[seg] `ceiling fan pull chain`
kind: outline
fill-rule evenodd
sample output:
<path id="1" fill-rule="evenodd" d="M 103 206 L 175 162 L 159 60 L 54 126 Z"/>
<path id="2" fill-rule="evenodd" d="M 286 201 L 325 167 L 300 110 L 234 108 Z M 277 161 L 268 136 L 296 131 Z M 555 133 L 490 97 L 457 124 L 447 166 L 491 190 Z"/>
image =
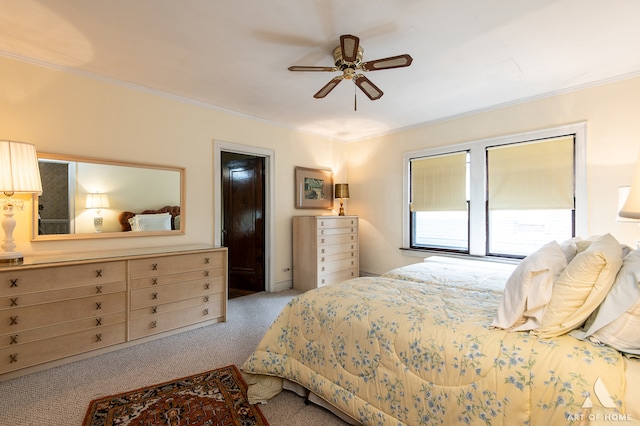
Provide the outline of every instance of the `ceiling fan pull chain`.
<path id="1" fill-rule="evenodd" d="M 354 111 L 357 111 L 357 92 L 355 84 L 354 87 Z"/>

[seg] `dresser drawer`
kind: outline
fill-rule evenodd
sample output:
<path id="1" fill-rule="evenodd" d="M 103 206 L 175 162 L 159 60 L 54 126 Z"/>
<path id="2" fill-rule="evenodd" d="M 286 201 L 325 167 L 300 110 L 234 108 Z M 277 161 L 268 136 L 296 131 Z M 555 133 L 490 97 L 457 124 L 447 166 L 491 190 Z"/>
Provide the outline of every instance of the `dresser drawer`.
<path id="1" fill-rule="evenodd" d="M 112 282 L 126 281 L 126 270 L 124 261 L 114 261 L 75 265 L 40 268 L 35 268 L 13 271 L 0 272 L 0 291 L 3 296 L 7 296 L 28 293 L 73 288 L 80 286 L 102 284 Z"/>
<path id="2" fill-rule="evenodd" d="M 125 311 L 126 293 L 121 292 L 110 294 L 93 296 L 79 299 L 55 302 L 43 305 L 36 305 L 13 309 L 0 311 L 0 334 L 13 333 L 19 331 L 87 318 L 93 318 L 108 314 Z"/>
<path id="3" fill-rule="evenodd" d="M 343 217 L 334 217 L 330 218 L 317 218 L 317 225 L 318 229 L 333 228 L 348 227 L 357 226 L 358 222 L 357 218 Z"/>
<path id="4" fill-rule="evenodd" d="M 126 282 L 122 281 L 73 288 L 31 293 L 17 295 L 6 297 L 0 297 L 0 310 L 5 309 L 13 309 L 26 306 L 49 303 L 53 302 L 86 297 L 102 294 L 106 294 L 126 291 Z"/>
<path id="5" fill-rule="evenodd" d="M 349 242 L 351 243 L 336 244 L 328 245 L 324 245 L 318 248 L 318 255 L 331 255 L 340 253 L 351 252 L 357 256 L 358 252 L 358 246 L 357 242 Z"/>
<path id="6" fill-rule="evenodd" d="M 132 320 L 144 317 L 158 315 L 177 310 L 192 308 L 203 304 L 212 303 L 218 303 L 222 306 L 226 297 L 225 293 L 216 293 L 195 298 L 177 301 L 160 305 L 154 305 L 130 311 L 130 320 Z"/>
<path id="7" fill-rule="evenodd" d="M 358 263 L 356 259 L 345 259 L 329 262 L 325 262 L 318 265 L 318 272 L 320 275 L 352 269 L 356 267 Z"/>
<path id="8" fill-rule="evenodd" d="M 347 270 L 326 274 L 320 276 L 318 282 L 318 286 L 321 286 L 335 284 L 344 281 L 348 279 L 355 278 L 359 276 L 359 272 L 356 268 L 352 268 Z"/>
<path id="9" fill-rule="evenodd" d="M 202 322 L 221 318 L 224 314 L 223 309 L 223 303 L 219 301 L 218 302 L 202 303 L 197 304 L 186 309 L 175 310 L 160 314 L 140 317 L 130 320 L 129 339 L 136 339 L 147 336 Z"/>
<path id="10" fill-rule="evenodd" d="M 347 234 L 354 234 L 354 235 L 358 233 L 357 227 L 339 227 L 341 228 L 319 229 L 318 230 L 318 236 L 338 235 Z"/>
<path id="11" fill-rule="evenodd" d="M 21 344 L 0 349 L 0 374 L 24 368 L 89 351 L 124 342 L 125 338 L 125 322 L 106 326 L 91 330 L 87 330 L 29 343 Z"/>
<path id="12" fill-rule="evenodd" d="M 134 279 L 131 280 L 131 288 L 134 289 L 158 286 L 177 283 L 205 278 L 224 277 L 224 268 L 215 268 L 213 269 L 195 270 L 193 271 L 164 275 L 159 274 L 157 275 Z"/>
<path id="13" fill-rule="evenodd" d="M 5 347 L 9 347 L 55 337 L 87 330 L 97 329 L 104 326 L 126 322 L 126 316 L 124 311 L 117 313 L 104 315 L 91 318 L 87 318 L 75 321 L 42 327 L 14 333 L 0 335 L 0 348 Z"/>
<path id="14" fill-rule="evenodd" d="M 191 298 L 224 292 L 224 277 L 214 277 L 168 285 L 131 290 L 131 309 L 136 309 Z"/>
<path id="15" fill-rule="evenodd" d="M 333 254 L 320 254 L 318 257 L 318 266 L 322 266 L 328 263 L 341 260 L 348 260 L 346 259 L 354 260 L 358 258 L 358 253 L 355 251 L 348 251 L 346 252 L 341 252 Z"/>
<path id="16" fill-rule="evenodd" d="M 132 278 L 150 277 L 167 274 L 171 274 L 209 268 L 223 268 L 225 264 L 225 254 L 221 250 L 220 252 L 207 252 L 192 254 L 152 257 L 141 259 L 135 259 L 130 262 L 130 273 Z"/>
<path id="17" fill-rule="evenodd" d="M 318 246 L 323 246 L 327 245 L 340 244 L 348 243 L 357 241 L 357 234 L 353 234 L 349 233 L 350 234 L 344 234 L 324 236 L 318 236 Z"/>

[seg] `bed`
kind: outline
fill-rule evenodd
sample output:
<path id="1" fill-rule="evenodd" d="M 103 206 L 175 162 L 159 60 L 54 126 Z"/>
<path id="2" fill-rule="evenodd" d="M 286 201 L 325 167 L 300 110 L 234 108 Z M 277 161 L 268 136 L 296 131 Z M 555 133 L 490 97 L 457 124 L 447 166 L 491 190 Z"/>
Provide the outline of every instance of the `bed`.
<path id="1" fill-rule="evenodd" d="M 637 401 L 640 390 L 640 363 L 632 347 L 638 328 L 640 300 L 631 301 L 640 281 L 640 251 L 629 251 L 608 235 L 604 242 L 598 239 L 566 245 L 548 244 L 516 266 L 436 257 L 374 277 L 362 277 L 303 293 L 290 301 L 266 333 L 260 344 L 242 367 L 248 379 L 251 402 L 265 402 L 286 387 L 337 410 L 349 423 L 371 425 L 423 425 L 450 424 L 517 425 L 639 424 L 640 412 Z M 589 290 L 575 286 L 575 280 L 594 281 Z M 583 318 L 588 304 L 595 307 Z M 613 333 L 611 326 L 627 333 Z"/>

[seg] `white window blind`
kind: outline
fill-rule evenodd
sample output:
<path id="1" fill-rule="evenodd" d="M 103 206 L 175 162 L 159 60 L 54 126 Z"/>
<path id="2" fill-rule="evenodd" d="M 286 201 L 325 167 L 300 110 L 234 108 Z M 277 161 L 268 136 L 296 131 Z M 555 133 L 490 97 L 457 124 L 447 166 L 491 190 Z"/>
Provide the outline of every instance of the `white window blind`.
<path id="1" fill-rule="evenodd" d="M 430 157 L 424 157 L 411 160 L 411 212 L 428 211 L 467 211 L 466 186 L 466 167 L 467 151 L 450 154 Z"/>
<path id="2" fill-rule="evenodd" d="M 541 141 L 505 145 L 487 148 L 488 205 L 490 210 L 517 210 L 574 209 L 574 139 L 572 135 Z"/>

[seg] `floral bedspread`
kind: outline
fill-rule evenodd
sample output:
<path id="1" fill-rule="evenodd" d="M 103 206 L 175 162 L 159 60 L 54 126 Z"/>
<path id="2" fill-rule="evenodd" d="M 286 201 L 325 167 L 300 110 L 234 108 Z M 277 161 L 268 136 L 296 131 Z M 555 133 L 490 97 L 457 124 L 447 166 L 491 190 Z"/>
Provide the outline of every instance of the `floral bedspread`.
<path id="1" fill-rule="evenodd" d="M 295 298 L 286 306 L 242 368 L 245 372 L 286 378 L 303 386 L 365 425 L 450 425 L 454 424 L 509 425 L 577 425 L 598 413 L 598 419 L 606 413 L 617 416 L 615 420 L 629 420 L 624 404 L 625 370 L 622 357 L 617 351 L 567 336 L 543 340 L 526 333 L 512 333 L 488 329 L 501 297 L 495 292 L 433 284 L 426 284 L 383 277 L 358 278 L 307 292 Z"/>

